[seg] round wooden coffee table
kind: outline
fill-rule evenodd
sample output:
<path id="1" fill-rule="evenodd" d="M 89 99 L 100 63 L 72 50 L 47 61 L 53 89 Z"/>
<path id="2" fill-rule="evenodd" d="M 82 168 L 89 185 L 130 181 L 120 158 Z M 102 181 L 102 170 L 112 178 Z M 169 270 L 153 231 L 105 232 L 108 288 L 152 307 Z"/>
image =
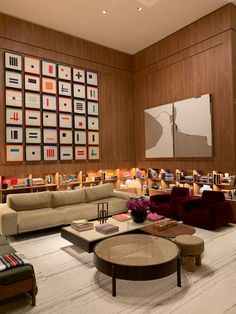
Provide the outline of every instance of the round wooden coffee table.
<path id="1" fill-rule="evenodd" d="M 143 234 L 126 234 L 107 238 L 98 243 L 94 249 L 94 264 L 98 270 L 112 277 L 112 295 L 116 297 L 116 278 L 130 280 L 151 280 L 164 277 L 177 272 L 177 285 L 181 287 L 181 279 L 179 253 L 179 249 L 177 245 L 171 241 L 154 236 Z"/>

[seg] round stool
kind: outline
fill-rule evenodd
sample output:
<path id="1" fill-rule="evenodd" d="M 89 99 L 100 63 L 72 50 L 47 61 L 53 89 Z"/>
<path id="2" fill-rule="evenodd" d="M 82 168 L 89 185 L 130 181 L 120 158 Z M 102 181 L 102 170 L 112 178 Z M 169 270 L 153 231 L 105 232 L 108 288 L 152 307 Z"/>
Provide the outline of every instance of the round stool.
<path id="1" fill-rule="evenodd" d="M 195 270 L 195 264 L 201 266 L 201 255 L 204 251 L 204 240 L 197 236 L 187 235 L 180 235 L 175 238 L 176 245 L 177 244 L 178 245 L 181 251 L 181 257 L 186 258 L 186 261 L 185 268 L 187 271 L 194 272 Z"/>

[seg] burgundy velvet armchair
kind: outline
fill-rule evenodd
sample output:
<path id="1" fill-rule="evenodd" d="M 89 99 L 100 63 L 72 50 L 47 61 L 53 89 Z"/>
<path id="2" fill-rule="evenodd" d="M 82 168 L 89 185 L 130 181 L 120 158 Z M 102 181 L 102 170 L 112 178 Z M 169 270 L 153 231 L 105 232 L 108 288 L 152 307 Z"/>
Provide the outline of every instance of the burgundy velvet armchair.
<path id="1" fill-rule="evenodd" d="M 178 187 L 177 186 L 172 188 L 172 190 L 170 194 L 164 194 L 152 195 L 150 198 L 151 201 L 158 205 L 157 213 L 166 217 L 179 220 L 178 211 L 180 202 L 189 198 L 191 198 L 190 193 L 188 188 Z"/>
<path id="2" fill-rule="evenodd" d="M 231 204 L 225 200 L 224 193 L 219 191 L 214 191 L 204 190 L 201 198 L 197 199 L 186 200 L 182 202 L 179 208 L 179 216 L 182 221 L 187 224 L 205 229 L 212 230 L 225 226 L 233 220 L 233 214 Z"/>

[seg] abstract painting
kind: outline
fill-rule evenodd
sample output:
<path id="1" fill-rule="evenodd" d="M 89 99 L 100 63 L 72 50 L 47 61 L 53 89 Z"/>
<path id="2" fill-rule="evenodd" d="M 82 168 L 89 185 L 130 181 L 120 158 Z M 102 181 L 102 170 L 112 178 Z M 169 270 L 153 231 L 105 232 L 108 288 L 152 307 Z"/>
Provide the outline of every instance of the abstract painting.
<path id="1" fill-rule="evenodd" d="M 25 135 L 26 135 L 26 139 L 25 139 L 27 144 L 40 144 L 41 142 L 41 129 L 39 128 L 26 128 Z"/>
<path id="2" fill-rule="evenodd" d="M 60 160 L 72 160 L 73 158 L 73 148 L 70 146 L 61 146 L 60 149 Z"/>
<path id="3" fill-rule="evenodd" d="M 41 161 L 41 146 L 33 145 L 35 146 L 26 145 L 26 161 Z"/>
<path id="4" fill-rule="evenodd" d="M 22 56 L 17 54 L 6 52 L 5 55 L 5 68 L 9 68 L 8 69 L 21 71 L 22 69 Z"/>
<path id="5" fill-rule="evenodd" d="M 8 127 L 7 125 L 6 130 L 6 142 L 9 143 L 22 143 L 23 141 L 23 132 L 22 127 Z"/>
<path id="6" fill-rule="evenodd" d="M 6 124 L 17 125 L 22 125 L 22 120 L 23 122 L 22 115 L 23 111 L 20 109 L 6 108 Z"/>
<path id="7" fill-rule="evenodd" d="M 35 91 L 39 92 L 40 90 L 40 77 L 31 75 L 27 75 L 26 73 L 25 78 L 25 88 L 26 90 Z"/>
<path id="8" fill-rule="evenodd" d="M 75 160 L 86 160 L 87 158 L 87 150 L 86 146 L 76 146 L 75 149 Z"/>
<path id="9" fill-rule="evenodd" d="M 10 71 L 6 71 L 5 74 L 5 86 L 7 87 L 19 89 L 22 89 L 22 74 L 17 72 Z"/>
<path id="10" fill-rule="evenodd" d="M 23 161 L 23 145 L 6 145 L 6 161 L 9 162 L 16 162 Z"/>
<path id="11" fill-rule="evenodd" d="M 25 57 L 24 60 L 24 69 L 25 73 L 30 73 L 39 75 L 40 73 L 40 60 L 35 58 L 29 57 Z"/>
<path id="12" fill-rule="evenodd" d="M 22 107 L 22 91 L 18 91 L 9 89 L 6 89 L 6 106 L 21 107 Z"/>
<path id="13" fill-rule="evenodd" d="M 54 161 L 58 159 L 58 150 L 57 146 L 44 146 L 43 148 L 43 152 L 44 160 L 47 161 Z"/>
<path id="14" fill-rule="evenodd" d="M 76 82 L 81 83 L 85 83 L 85 71 L 81 69 L 75 68 L 73 68 L 73 81 Z"/>

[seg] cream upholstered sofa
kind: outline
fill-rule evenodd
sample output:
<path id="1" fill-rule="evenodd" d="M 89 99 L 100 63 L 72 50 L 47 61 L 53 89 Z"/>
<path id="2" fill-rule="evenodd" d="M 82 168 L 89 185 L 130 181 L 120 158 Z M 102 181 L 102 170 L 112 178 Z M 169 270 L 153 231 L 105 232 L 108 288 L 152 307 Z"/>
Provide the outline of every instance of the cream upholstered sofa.
<path id="1" fill-rule="evenodd" d="M 32 193 L 12 194 L 8 195 L 6 204 L 0 204 L 0 234 L 5 236 L 47 228 L 71 223 L 71 221 L 79 219 L 92 219 L 97 218 L 97 204 L 100 202 L 108 202 L 108 211 L 109 215 L 127 211 L 125 204 L 129 198 L 129 194 L 124 192 L 118 192 L 114 191 L 114 186 L 110 183 L 97 186 L 82 188 L 75 191 L 49 191 Z"/>

